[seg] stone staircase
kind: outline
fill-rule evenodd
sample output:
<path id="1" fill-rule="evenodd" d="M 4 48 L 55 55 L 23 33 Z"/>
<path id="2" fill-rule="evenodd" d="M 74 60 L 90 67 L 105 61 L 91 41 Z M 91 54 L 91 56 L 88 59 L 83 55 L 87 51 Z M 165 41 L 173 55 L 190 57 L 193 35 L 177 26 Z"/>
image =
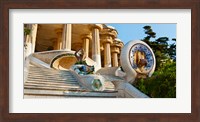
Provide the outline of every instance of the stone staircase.
<path id="1" fill-rule="evenodd" d="M 80 97 L 99 98 L 112 98 L 117 97 L 117 91 L 114 90 L 114 85 L 110 82 L 105 82 L 105 88 L 107 88 L 103 91 L 92 91 L 88 90 L 79 84 L 79 83 L 76 78 L 70 71 L 71 70 L 60 70 L 50 69 L 43 67 L 36 66 L 32 64 L 29 65 L 28 75 L 26 79 L 25 78 L 24 89 L 24 98 L 61 98 L 76 97 Z"/>

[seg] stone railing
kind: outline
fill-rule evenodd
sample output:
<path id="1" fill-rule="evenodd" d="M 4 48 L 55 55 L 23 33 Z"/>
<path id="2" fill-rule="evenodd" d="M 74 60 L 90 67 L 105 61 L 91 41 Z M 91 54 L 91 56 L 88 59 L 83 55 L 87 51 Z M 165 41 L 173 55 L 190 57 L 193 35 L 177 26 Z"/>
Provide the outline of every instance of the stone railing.
<path id="1" fill-rule="evenodd" d="M 118 97 L 121 98 L 150 98 L 145 94 L 143 93 L 139 90 L 129 83 L 116 81 L 112 81 L 112 82 L 115 86 L 118 92 Z"/>
<path id="2" fill-rule="evenodd" d="M 58 55 L 69 53 L 75 54 L 74 53 L 74 51 L 70 51 L 60 50 L 54 50 L 50 51 L 38 52 L 32 54 L 32 56 L 37 58 L 42 61 L 48 64 L 51 64 L 51 61 Z"/>
<path id="3" fill-rule="evenodd" d="M 108 68 L 103 68 L 97 71 L 97 74 L 99 74 L 105 78 L 105 80 L 112 82 L 115 86 L 115 88 L 118 92 L 118 97 L 121 98 L 149 98 L 149 97 L 136 88 L 127 81 L 122 77 L 116 76 L 116 75 L 120 74 L 118 73 L 119 67 L 110 67 Z M 124 75 L 123 73 L 122 76 Z"/>

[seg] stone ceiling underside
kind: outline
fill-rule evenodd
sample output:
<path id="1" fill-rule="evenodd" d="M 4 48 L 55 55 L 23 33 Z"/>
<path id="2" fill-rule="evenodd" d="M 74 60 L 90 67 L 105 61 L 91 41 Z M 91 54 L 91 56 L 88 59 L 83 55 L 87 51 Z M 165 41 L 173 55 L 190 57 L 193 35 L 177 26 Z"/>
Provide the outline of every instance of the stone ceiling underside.
<path id="1" fill-rule="evenodd" d="M 43 51 L 47 50 L 48 47 L 51 46 L 53 47 L 53 42 L 57 40 L 57 35 L 55 30 L 58 29 L 63 29 L 63 24 L 39 24 L 37 35 L 36 42 L 36 50 L 39 51 Z M 89 24 L 72 24 L 72 50 L 77 50 L 77 49 L 82 47 L 82 42 L 81 35 L 86 34 L 88 34 L 92 32 L 89 29 Z M 91 50 L 91 46 L 90 44 L 90 48 Z"/>

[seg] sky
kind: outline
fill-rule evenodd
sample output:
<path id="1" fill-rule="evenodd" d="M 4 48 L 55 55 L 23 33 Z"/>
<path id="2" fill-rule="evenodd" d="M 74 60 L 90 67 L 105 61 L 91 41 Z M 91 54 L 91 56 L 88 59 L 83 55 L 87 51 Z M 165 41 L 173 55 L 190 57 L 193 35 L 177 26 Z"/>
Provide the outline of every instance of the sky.
<path id="1" fill-rule="evenodd" d="M 135 40 L 140 40 L 147 36 L 146 35 L 144 32 L 144 31 L 143 27 L 147 25 L 151 26 L 153 30 L 156 34 L 156 38 L 151 38 L 152 41 L 154 41 L 154 40 L 159 38 L 160 37 L 168 37 L 170 41 L 171 40 L 173 39 L 171 38 L 176 38 L 176 24 L 150 24 L 147 23 L 143 24 L 105 24 L 108 25 L 113 26 L 118 32 L 118 38 L 122 40 L 124 43 L 125 45 L 128 41 Z M 171 42 L 170 42 L 168 43 L 173 43 Z"/>

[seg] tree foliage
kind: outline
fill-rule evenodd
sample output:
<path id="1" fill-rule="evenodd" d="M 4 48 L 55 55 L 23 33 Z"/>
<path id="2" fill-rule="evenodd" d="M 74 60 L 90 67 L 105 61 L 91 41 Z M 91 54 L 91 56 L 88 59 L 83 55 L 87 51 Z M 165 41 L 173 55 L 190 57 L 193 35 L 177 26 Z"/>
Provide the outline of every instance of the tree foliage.
<path id="1" fill-rule="evenodd" d="M 159 70 L 155 71 L 152 77 L 144 79 L 140 79 L 136 84 L 136 87 L 149 96 L 155 98 L 175 98 L 176 96 L 176 62 L 169 60 L 166 61 L 166 62 Z"/>
<path id="2" fill-rule="evenodd" d="M 146 42 L 152 49 L 155 55 L 156 59 L 156 68 L 154 73 L 152 76 L 152 77 L 144 79 L 138 79 L 136 83 L 134 85 L 143 92 L 151 97 L 162 98 L 172 98 L 176 97 L 176 40 L 175 38 L 170 41 L 168 37 L 160 37 L 156 39 L 153 41 L 149 40 L 156 37 L 156 34 L 151 27 L 152 26 L 144 26 L 144 31 L 147 36 L 142 39 L 142 41 Z M 174 43 L 169 44 L 169 41 Z"/>
<path id="3" fill-rule="evenodd" d="M 166 60 L 171 59 L 175 61 L 176 59 L 176 39 L 174 38 L 171 40 L 170 41 L 168 37 L 160 37 L 154 40 L 155 41 L 150 41 L 151 38 L 155 38 L 156 36 L 156 34 L 151 27 L 152 26 L 145 26 L 143 27 L 145 32 L 146 35 L 148 35 L 141 40 L 145 42 L 146 42 L 152 49 L 155 55 L 156 59 L 156 70 L 158 70 L 159 69 L 161 64 L 166 61 Z M 169 44 L 169 41 L 174 42 L 171 44 Z"/>

